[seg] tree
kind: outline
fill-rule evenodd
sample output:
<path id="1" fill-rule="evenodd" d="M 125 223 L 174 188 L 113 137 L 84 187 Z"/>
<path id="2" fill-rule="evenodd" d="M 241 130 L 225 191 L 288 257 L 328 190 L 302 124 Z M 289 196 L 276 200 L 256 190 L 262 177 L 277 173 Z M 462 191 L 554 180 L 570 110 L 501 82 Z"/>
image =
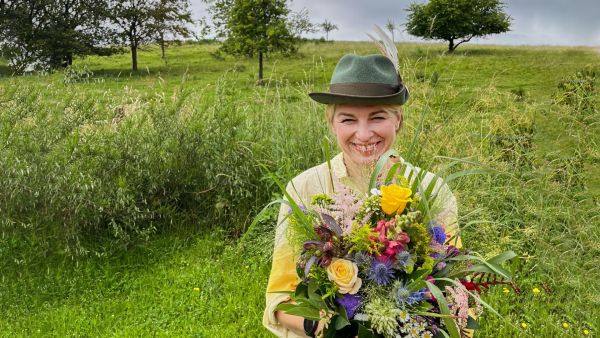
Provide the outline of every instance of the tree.
<path id="1" fill-rule="evenodd" d="M 165 37 L 169 35 L 174 39 L 178 36 L 187 37 L 191 36 L 191 31 L 185 24 L 192 24 L 193 22 L 191 15 L 189 0 L 159 0 L 151 12 L 152 21 L 151 22 L 151 28 L 154 32 L 156 41 L 157 41 L 161 49 L 161 56 L 164 61 L 165 59 L 165 49 L 166 41 Z"/>
<path id="2" fill-rule="evenodd" d="M 302 35 L 305 33 L 313 33 L 317 31 L 314 23 L 310 22 L 308 9 L 304 8 L 298 12 L 291 12 L 288 17 L 288 21 L 289 29 L 290 33 L 298 39 L 302 39 Z"/>
<path id="3" fill-rule="evenodd" d="M 109 26 L 107 20 L 107 4 L 103 1 L 69 0 L 0 0 L 0 48 L 4 56 L 8 58 L 10 64 L 18 71 L 22 71 L 27 68 L 38 68 L 49 69 L 68 66 L 72 64 L 74 56 L 94 55 L 108 55 L 117 50 L 109 47 L 112 41 Z"/>
<path id="4" fill-rule="evenodd" d="M 191 15 L 189 11 L 189 0 L 111 0 L 110 8 L 112 13 L 111 18 L 113 23 L 118 27 L 117 36 L 121 42 L 128 45 L 131 51 L 132 67 L 133 72 L 138 70 L 137 53 L 140 47 L 151 42 L 158 41 L 164 54 L 164 46 L 166 34 L 184 35 L 188 32 L 185 24 L 191 22 Z"/>
<path id="5" fill-rule="evenodd" d="M 328 41 L 328 36 L 329 32 L 333 31 L 338 29 L 338 26 L 327 20 L 324 21 L 324 22 L 319 25 L 326 34 L 326 41 Z"/>
<path id="6" fill-rule="evenodd" d="M 425 4 L 412 3 L 407 10 L 409 14 L 406 26 L 409 34 L 427 39 L 439 39 L 448 41 L 448 52 L 452 52 L 461 44 L 469 41 L 474 37 L 480 37 L 509 31 L 510 22 L 511 18 L 504 12 L 504 4 L 499 0 L 431 0 Z"/>
<path id="7" fill-rule="evenodd" d="M 137 57 L 137 52 L 140 46 L 153 40 L 154 28 L 152 24 L 152 13 L 155 3 L 151 0 L 112 0 L 111 5 L 112 21 L 118 28 L 117 36 L 122 43 L 128 45 L 131 52 L 132 68 L 133 72 L 138 70 Z"/>
<path id="8" fill-rule="evenodd" d="M 224 39 L 221 49 L 230 54 L 251 57 L 258 55 L 259 63 L 259 82 L 263 81 L 263 58 L 265 54 L 276 52 L 287 53 L 294 53 L 297 49 L 297 40 L 290 31 L 287 16 L 289 12 L 285 0 L 214 0 L 209 10 L 213 16 L 213 22 L 218 36 Z"/>
<path id="9" fill-rule="evenodd" d="M 390 31 L 390 32 L 392 36 L 392 41 L 395 41 L 394 33 L 397 28 L 396 24 L 390 19 L 389 18 L 385 26 L 388 31 Z"/>

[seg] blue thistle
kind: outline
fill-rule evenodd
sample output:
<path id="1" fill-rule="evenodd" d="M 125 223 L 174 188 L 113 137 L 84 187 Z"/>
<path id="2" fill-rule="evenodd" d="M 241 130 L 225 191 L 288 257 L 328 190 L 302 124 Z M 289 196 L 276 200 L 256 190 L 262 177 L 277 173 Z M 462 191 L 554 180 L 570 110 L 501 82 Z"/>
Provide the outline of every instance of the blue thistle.
<path id="1" fill-rule="evenodd" d="M 373 257 L 369 255 L 365 254 L 361 252 L 359 252 L 355 254 L 354 258 L 354 262 L 356 263 L 360 270 L 368 270 L 371 268 L 372 260 L 373 262 Z"/>
<path id="2" fill-rule="evenodd" d="M 397 303 L 400 307 L 404 308 L 409 305 L 412 305 L 425 299 L 425 294 L 420 290 L 416 292 L 411 292 L 404 283 L 398 282 L 395 286 L 394 293 L 394 297 Z"/>
<path id="3" fill-rule="evenodd" d="M 412 272 L 413 267 L 415 262 L 414 257 L 410 252 L 405 250 L 400 252 L 396 254 L 395 258 L 395 262 L 394 266 L 397 270 L 401 270 L 408 273 Z"/>
<path id="4" fill-rule="evenodd" d="M 368 278 L 373 281 L 380 285 L 386 285 L 391 282 L 394 275 L 394 270 L 391 261 L 387 259 L 381 260 L 374 260 L 372 264 L 368 274 Z"/>

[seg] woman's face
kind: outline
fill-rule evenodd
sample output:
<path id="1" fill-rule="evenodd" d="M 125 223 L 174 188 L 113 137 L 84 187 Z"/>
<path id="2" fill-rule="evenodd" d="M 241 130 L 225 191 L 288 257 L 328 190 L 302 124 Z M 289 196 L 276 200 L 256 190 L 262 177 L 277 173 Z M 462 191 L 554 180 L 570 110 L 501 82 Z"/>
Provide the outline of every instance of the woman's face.
<path id="1" fill-rule="evenodd" d="M 332 129 L 336 137 L 338 143 L 344 154 L 344 158 L 358 164 L 367 164 L 377 160 L 385 152 L 391 148 L 395 141 L 396 133 L 400 126 L 400 120 L 398 115 L 384 111 L 380 106 L 365 106 L 337 105 L 334 113 L 332 123 Z"/>

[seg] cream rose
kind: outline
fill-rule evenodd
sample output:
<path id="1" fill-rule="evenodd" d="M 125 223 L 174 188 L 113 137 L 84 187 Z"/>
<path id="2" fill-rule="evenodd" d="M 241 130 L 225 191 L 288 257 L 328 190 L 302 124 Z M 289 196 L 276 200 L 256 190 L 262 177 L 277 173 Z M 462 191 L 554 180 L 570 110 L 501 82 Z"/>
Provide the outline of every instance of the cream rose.
<path id="1" fill-rule="evenodd" d="M 352 294 L 356 294 L 362 285 L 362 280 L 358 276 L 358 268 L 356 264 L 348 260 L 337 258 L 333 258 L 332 262 L 327 269 L 328 278 L 335 283 L 338 288 L 339 293 L 344 294 L 348 293 Z"/>

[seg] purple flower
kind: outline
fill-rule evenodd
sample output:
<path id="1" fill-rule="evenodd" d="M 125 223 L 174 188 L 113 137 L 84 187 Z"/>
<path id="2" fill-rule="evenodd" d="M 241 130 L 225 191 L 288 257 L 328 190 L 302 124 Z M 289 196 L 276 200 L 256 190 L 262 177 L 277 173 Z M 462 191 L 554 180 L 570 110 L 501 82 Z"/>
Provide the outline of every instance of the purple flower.
<path id="1" fill-rule="evenodd" d="M 438 259 L 442 258 L 442 255 L 441 254 L 437 252 L 434 252 L 430 254 L 430 257 L 437 260 Z"/>
<path id="2" fill-rule="evenodd" d="M 371 268 L 368 274 L 368 278 L 373 281 L 380 285 L 385 285 L 389 284 L 392 280 L 394 274 L 394 270 L 392 264 L 390 260 L 385 258 L 383 259 L 377 259 L 372 262 Z"/>
<path id="3" fill-rule="evenodd" d="M 303 212 L 306 213 L 307 213 L 307 211 L 305 207 L 301 204 L 298 204 L 299 209 Z M 287 212 L 289 214 L 293 213 L 292 212 L 292 210 L 290 207 Z"/>
<path id="4" fill-rule="evenodd" d="M 440 244 L 444 244 L 446 241 L 446 234 L 442 226 L 441 225 L 437 225 L 429 228 L 429 233 L 434 241 Z"/>
<path id="5" fill-rule="evenodd" d="M 455 257 L 459 255 L 460 255 L 460 250 L 454 246 L 451 245 L 447 247 L 446 252 L 446 256 L 449 257 Z"/>
<path id="6" fill-rule="evenodd" d="M 336 298 L 336 302 L 341 305 L 343 306 L 346 311 L 346 312 L 348 319 L 353 319 L 354 315 L 358 309 L 361 305 L 362 299 L 360 295 L 356 294 L 355 295 L 349 294 L 345 294 L 340 298 Z"/>

